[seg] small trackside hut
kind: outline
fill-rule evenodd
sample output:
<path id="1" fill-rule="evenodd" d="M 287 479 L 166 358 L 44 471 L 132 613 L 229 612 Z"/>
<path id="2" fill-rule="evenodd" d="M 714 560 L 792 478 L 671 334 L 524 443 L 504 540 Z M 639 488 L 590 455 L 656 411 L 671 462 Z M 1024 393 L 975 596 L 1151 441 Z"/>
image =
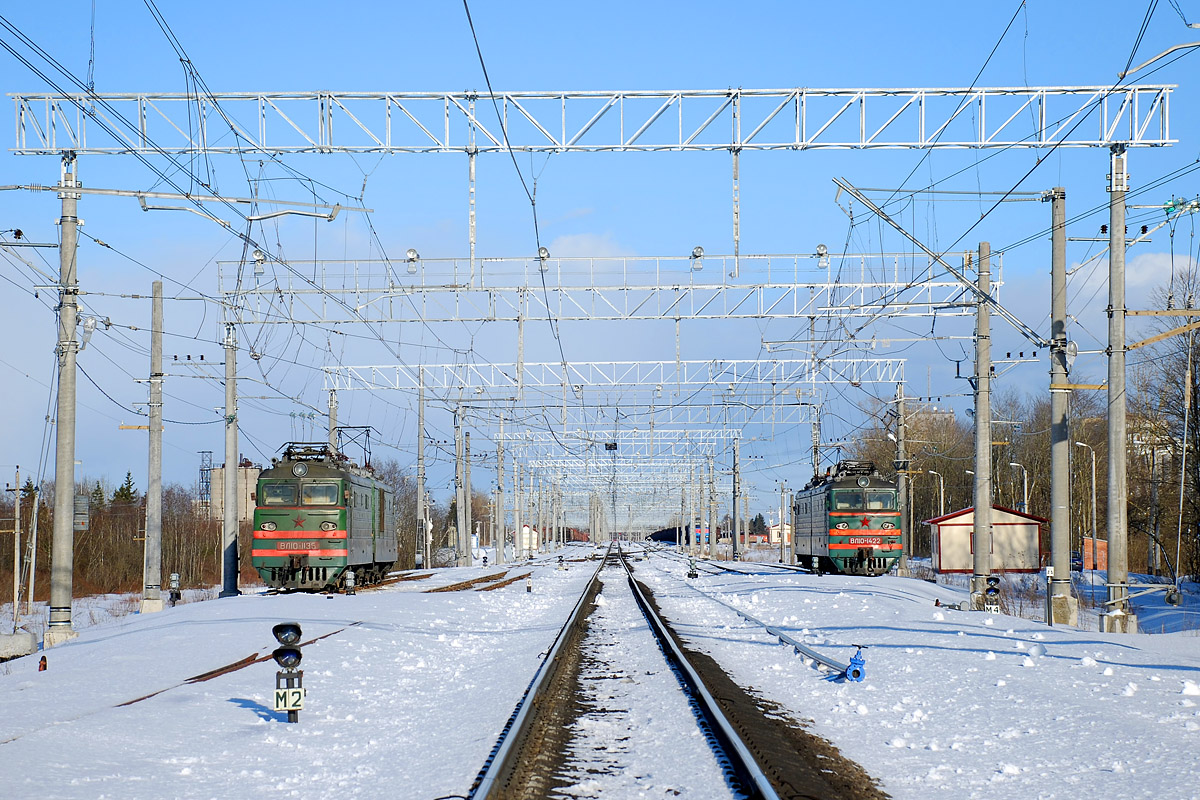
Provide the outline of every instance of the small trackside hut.
<path id="1" fill-rule="evenodd" d="M 1042 568 L 1045 553 L 1042 543 L 1042 529 L 1048 520 L 998 505 L 992 505 L 992 528 L 991 567 L 993 572 L 1036 573 Z M 933 546 L 932 551 L 932 565 L 935 572 L 972 574 L 974 567 L 972 534 L 974 529 L 974 508 L 969 507 L 926 521 L 931 528 Z"/>
<path id="2" fill-rule="evenodd" d="M 255 495 L 251 563 L 267 586 L 284 590 L 335 591 L 345 586 L 347 570 L 353 570 L 356 584 L 365 585 L 382 580 L 398 559 L 397 504 L 394 491 L 376 478 L 370 467 L 361 467 L 323 443 L 289 442 L 282 447 L 282 456 L 260 474 Z"/>
<path id="3" fill-rule="evenodd" d="M 802 566 L 815 565 L 818 570 L 860 575 L 877 576 L 887 572 L 901 553 L 901 523 L 895 482 L 883 478 L 871 461 L 845 460 L 827 474 L 815 476 L 804 489 L 795 493 L 792 505 L 796 560 Z"/>

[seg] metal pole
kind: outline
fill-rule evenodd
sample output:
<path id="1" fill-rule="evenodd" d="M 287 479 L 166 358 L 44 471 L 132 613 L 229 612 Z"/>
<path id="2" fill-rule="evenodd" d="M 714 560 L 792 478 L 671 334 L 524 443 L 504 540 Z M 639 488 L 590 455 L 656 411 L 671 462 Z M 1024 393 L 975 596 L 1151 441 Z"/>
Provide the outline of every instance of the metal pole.
<path id="1" fill-rule="evenodd" d="M 329 389 L 328 414 L 328 436 L 329 446 L 332 451 L 336 452 L 337 448 L 337 422 L 338 402 L 336 389 Z"/>
<path id="2" fill-rule="evenodd" d="M 738 557 L 738 536 L 739 532 L 738 517 L 738 505 L 740 494 L 739 471 L 739 458 L 740 438 L 734 438 L 732 485 L 732 505 L 731 510 L 732 534 L 731 538 L 734 558 Z"/>
<path id="3" fill-rule="evenodd" d="M 456 535 L 454 545 L 457 551 L 456 566 L 462 566 L 464 558 L 463 553 L 463 534 L 466 524 L 464 513 L 463 486 L 463 446 L 461 426 L 461 405 L 455 409 L 454 418 L 455 456 L 455 500 L 456 516 L 455 523 Z"/>
<path id="4" fill-rule="evenodd" d="M 162 566 L 162 445 L 163 423 L 162 403 L 163 389 L 162 347 L 163 327 L 163 286 L 161 280 L 152 283 L 152 308 L 149 425 L 149 455 L 144 544 L 144 587 L 141 609 L 142 613 L 162 611 L 163 607 L 161 592 Z"/>
<path id="5" fill-rule="evenodd" d="M 15 469 L 14 499 L 15 507 L 14 530 L 13 565 L 13 634 L 17 634 L 19 619 L 20 573 L 20 550 L 21 530 L 20 497 L 21 486 L 19 464 Z"/>
<path id="6" fill-rule="evenodd" d="M 812 406 L 814 416 L 811 428 L 812 442 L 812 455 L 813 475 L 815 476 L 819 473 L 820 451 L 821 427 L 821 408 L 818 404 Z"/>
<path id="7" fill-rule="evenodd" d="M 911 552 L 911 534 L 909 520 L 908 476 L 909 466 L 906 445 L 906 413 L 904 387 L 903 383 L 898 383 L 897 388 L 897 458 L 896 466 L 897 480 L 898 511 L 900 512 L 901 538 L 901 551 L 897 566 L 897 576 L 909 576 L 908 558 Z"/>
<path id="8" fill-rule="evenodd" d="M 701 555 L 712 557 L 716 539 L 716 529 L 713 524 L 715 515 L 716 497 L 716 482 L 715 478 L 716 468 L 714 463 L 716 460 L 716 456 L 708 456 L 708 536 L 704 537 L 704 545 L 700 549 Z"/>
<path id="9" fill-rule="evenodd" d="M 476 273 L 476 148 L 473 141 L 468 153 L 469 163 L 469 240 L 470 262 L 470 286 L 474 289 Z"/>
<path id="10" fill-rule="evenodd" d="M 781 480 L 780 485 L 779 523 L 780 563 L 784 563 L 785 555 L 785 528 L 784 523 L 786 486 Z"/>
<path id="11" fill-rule="evenodd" d="M 514 491 L 514 557 L 518 559 L 522 557 L 525 542 L 523 531 L 522 498 L 521 468 L 514 455 L 513 471 Z"/>
<path id="12" fill-rule="evenodd" d="M 77 202 L 79 195 L 68 190 L 77 186 L 75 153 L 67 152 L 62 157 L 59 197 L 63 203 L 60 224 L 60 293 L 58 357 L 58 378 L 55 482 L 49 622 L 43 645 L 48 648 L 73 638 L 77 635 L 72 626 L 74 515 L 74 471 L 76 415 L 76 362 L 78 346 L 76 339 L 77 307 Z"/>
<path id="13" fill-rule="evenodd" d="M 1065 188 L 1056 187 L 1049 193 L 1052 215 L 1052 249 L 1050 375 L 1050 419 L 1051 453 L 1050 496 L 1051 503 L 1050 530 L 1051 565 L 1055 575 L 1050 584 L 1052 622 L 1074 625 L 1078 622 L 1078 600 L 1073 596 L 1070 577 L 1070 465 L 1068 416 L 1070 392 L 1064 385 L 1068 383 L 1066 320 L 1066 265 Z"/>
<path id="14" fill-rule="evenodd" d="M 29 570 L 29 576 L 26 605 L 26 613 L 30 613 L 32 609 L 36 572 L 38 523 L 40 512 L 40 486 L 35 483 L 33 488 L 31 529 L 27 559 Z"/>
<path id="15" fill-rule="evenodd" d="M 473 498 L 471 478 L 471 459 L 470 430 L 463 433 L 463 459 L 464 481 L 463 487 L 465 528 L 464 552 L 466 560 L 465 566 L 474 566 L 471 532 L 474 528 L 473 513 Z"/>
<path id="16" fill-rule="evenodd" d="M 1125 300 L 1125 195 L 1128 185 L 1125 163 L 1125 144 L 1112 145 L 1110 184 L 1109 278 L 1108 407 L 1108 508 L 1107 531 L 1108 537 L 1107 606 L 1102 618 L 1102 628 L 1108 632 L 1137 632 L 1137 621 L 1128 604 L 1127 467 Z"/>
<path id="17" fill-rule="evenodd" d="M 505 503 L 504 485 L 505 481 L 504 466 L 505 459 L 504 446 L 504 419 L 502 414 L 499 419 L 499 433 L 497 439 L 497 492 L 496 513 L 498 534 L 495 538 L 495 561 L 497 565 L 504 563 L 505 559 L 506 521 L 507 517 Z"/>
<path id="18" fill-rule="evenodd" d="M 732 156 L 732 167 L 733 189 L 732 193 L 733 225 L 733 241 L 734 269 L 732 277 L 738 278 L 740 269 L 740 183 L 739 172 L 740 148 L 731 148 Z M 737 108 L 735 104 L 734 111 L 734 126 L 737 127 Z"/>
<path id="19" fill-rule="evenodd" d="M 427 569 L 431 567 L 430 542 L 426 523 L 427 517 L 425 502 L 425 456 L 424 452 L 425 438 L 424 415 L 424 378 L 423 367 L 418 367 L 418 414 L 416 447 L 417 451 L 417 484 L 416 488 L 417 498 L 418 533 L 421 542 L 422 566 Z"/>
<path id="20" fill-rule="evenodd" d="M 222 589 L 220 597 L 238 596 L 238 541 L 239 525 L 237 484 L 239 464 L 237 418 L 236 360 L 236 342 L 235 325 L 227 322 L 225 343 L 225 459 L 223 477 Z"/>
<path id="21" fill-rule="evenodd" d="M 991 524 L 992 499 L 990 382 L 991 366 L 990 343 L 990 310 L 987 302 L 977 301 L 975 387 L 975 468 L 973 497 L 974 513 L 974 525 L 972 534 L 973 570 L 971 593 L 974 608 L 982 610 L 984 602 L 985 578 L 991 574 L 992 529 Z M 981 297 L 990 293 L 990 243 L 980 242 L 978 258 L 978 286 Z"/>

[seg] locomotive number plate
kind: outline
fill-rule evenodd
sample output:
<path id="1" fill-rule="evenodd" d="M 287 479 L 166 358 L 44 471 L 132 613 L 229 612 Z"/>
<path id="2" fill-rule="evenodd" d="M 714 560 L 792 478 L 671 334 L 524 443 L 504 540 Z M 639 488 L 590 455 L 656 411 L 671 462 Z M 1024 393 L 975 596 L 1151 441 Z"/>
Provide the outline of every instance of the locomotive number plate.
<path id="1" fill-rule="evenodd" d="M 274 698 L 274 706 L 276 711 L 298 711 L 303 709 L 303 704 L 305 693 L 305 688 L 276 688 Z"/>
<path id="2" fill-rule="evenodd" d="M 881 545 L 883 542 L 881 536 L 849 536 L 849 543 L 853 545 Z"/>

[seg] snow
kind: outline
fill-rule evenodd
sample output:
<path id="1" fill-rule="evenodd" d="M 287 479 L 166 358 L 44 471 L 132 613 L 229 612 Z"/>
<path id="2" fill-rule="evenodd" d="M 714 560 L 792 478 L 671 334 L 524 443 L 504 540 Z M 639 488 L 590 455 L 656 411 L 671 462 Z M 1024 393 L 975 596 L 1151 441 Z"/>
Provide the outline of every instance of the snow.
<path id="1" fill-rule="evenodd" d="M 495 591 L 426 593 L 431 588 L 502 571 L 496 566 L 437 570 L 432 577 L 350 597 L 248 593 L 236 598 L 194 600 L 156 614 L 105 615 L 121 598 L 76 605 L 77 639 L 44 652 L 49 669 L 37 671 L 37 655 L 0 664 L 0 754 L 7 798 L 435 797 L 464 794 L 598 562 L 572 561 L 561 571 L 552 558 L 516 570 L 532 572 L 532 593 L 523 580 Z M 686 576 L 686 562 L 659 554 L 634 566 L 691 646 L 709 653 L 742 685 L 772 702 L 856 760 L 895 798 L 1200 798 L 1193 772 L 1200 747 L 1200 635 L 1194 630 L 1128 636 L 945 608 L 966 598 L 964 590 L 905 578 L 817 577 L 742 563 L 748 574 Z M 569 792 L 574 797 L 623 797 L 655 787 L 647 796 L 661 796 L 705 774 L 707 753 L 690 745 L 695 737 L 666 713 L 674 692 L 644 644 L 627 600 L 608 585 L 601 596 L 602 641 L 617 650 L 628 681 L 604 681 L 610 702 L 628 711 L 638 733 L 636 775 L 588 775 Z M 186 682 L 191 677 L 274 648 L 270 626 L 285 619 L 300 622 L 306 639 L 328 636 L 304 647 L 306 702 L 296 725 L 272 709 L 275 665 L 269 659 L 206 681 Z M 862 683 L 832 681 L 771 636 L 709 598 L 718 598 L 843 663 L 863 645 L 867 675 Z M 566 551 L 573 560 L 592 552 L 577 545 Z M 588 735 L 614 738 L 619 734 L 594 728 Z M 1198 601 L 1192 585 L 1184 607 Z M 648 742 L 670 742 L 655 752 Z"/>

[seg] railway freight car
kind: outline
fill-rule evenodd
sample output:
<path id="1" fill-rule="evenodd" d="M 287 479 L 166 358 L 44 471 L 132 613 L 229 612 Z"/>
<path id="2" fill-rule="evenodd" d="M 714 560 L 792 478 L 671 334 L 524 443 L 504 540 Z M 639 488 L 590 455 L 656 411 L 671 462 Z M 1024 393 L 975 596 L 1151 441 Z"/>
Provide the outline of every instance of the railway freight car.
<path id="1" fill-rule="evenodd" d="M 901 523 L 895 483 L 883 478 L 870 461 L 842 461 L 830 473 L 815 476 L 804 489 L 795 493 L 792 509 L 797 563 L 806 566 L 814 563 L 819 570 L 873 576 L 887 572 L 901 553 Z"/>
<path id="2" fill-rule="evenodd" d="M 359 467 L 323 443 L 292 443 L 284 444 L 281 457 L 259 475 L 255 497 L 252 544 L 252 565 L 268 586 L 286 590 L 335 591 L 345 585 L 347 571 L 352 569 L 357 584 L 368 584 L 383 579 L 398 558 L 397 508 L 394 490 L 378 480 L 369 468 Z"/>

